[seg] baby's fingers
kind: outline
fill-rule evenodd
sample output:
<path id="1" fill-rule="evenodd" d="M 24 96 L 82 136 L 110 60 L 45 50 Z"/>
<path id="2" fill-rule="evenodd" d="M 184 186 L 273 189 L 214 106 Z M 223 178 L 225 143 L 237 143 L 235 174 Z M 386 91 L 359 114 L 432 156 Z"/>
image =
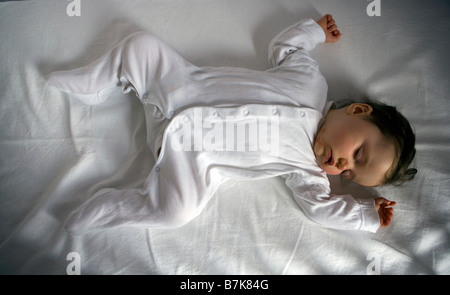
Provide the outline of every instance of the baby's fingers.
<path id="1" fill-rule="evenodd" d="M 342 35 L 339 30 L 335 30 L 337 31 L 333 31 L 332 34 L 336 37 L 340 37 Z"/>
<path id="2" fill-rule="evenodd" d="M 384 208 L 384 215 L 387 217 L 391 217 L 392 220 L 394 209 L 390 207 L 391 208 Z"/>
<path id="3" fill-rule="evenodd" d="M 329 26 L 327 30 L 329 31 L 327 32 L 332 32 L 337 30 L 337 25 L 333 24 L 334 25 Z"/>
<path id="4" fill-rule="evenodd" d="M 389 201 L 388 207 L 389 206 L 395 206 L 396 204 L 396 202 L 394 201 Z"/>
<path id="5" fill-rule="evenodd" d="M 384 208 L 382 214 L 380 222 L 380 226 L 382 227 L 386 227 L 390 225 L 392 221 L 394 215 L 393 212 L 394 212 L 393 208 Z"/>
<path id="6" fill-rule="evenodd" d="M 331 26 L 335 25 L 335 21 L 336 20 L 332 19 L 331 20 L 327 22 L 327 26 L 328 30 Z"/>
<path id="7" fill-rule="evenodd" d="M 395 201 L 391 201 L 386 199 L 382 197 L 379 197 L 375 199 L 375 203 L 378 205 L 389 206 L 395 206 L 396 202 Z"/>

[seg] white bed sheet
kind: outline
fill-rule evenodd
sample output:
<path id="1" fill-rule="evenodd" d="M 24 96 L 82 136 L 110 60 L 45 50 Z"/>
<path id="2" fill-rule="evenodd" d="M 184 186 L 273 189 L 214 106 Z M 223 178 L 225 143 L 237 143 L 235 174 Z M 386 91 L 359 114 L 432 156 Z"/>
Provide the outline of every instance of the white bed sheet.
<path id="1" fill-rule="evenodd" d="M 366 9 L 370 2 L 363 0 L 267 0 L 123 1 L 80 0 L 80 16 L 69 17 L 66 10 L 72 1 L 44 1 L 0 2 L 0 164 L 0 274 L 66 274 L 71 251 L 79 254 L 81 274 L 442 274 L 450 274 L 450 182 L 449 155 L 450 133 L 449 49 L 450 5 L 448 1 L 381 0 L 381 16 L 368 17 Z M 361 188 L 332 177 L 333 188 L 337 191 L 350 191 L 360 197 L 372 197 L 378 194 L 397 201 L 393 225 L 374 234 L 322 228 L 305 218 L 282 179 L 248 182 L 235 182 L 221 188 L 199 217 L 184 227 L 175 230 L 114 229 L 72 237 L 62 227 L 69 213 L 102 187 L 139 187 L 154 164 L 146 145 L 144 111 L 133 94 L 124 95 L 118 90 L 109 101 L 96 106 L 86 106 L 47 85 L 43 78 L 52 71 L 78 67 L 96 59 L 130 33 L 140 30 L 152 31 L 192 63 L 202 66 L 237 66 L 263 70 L 268 68 L 267 47 L 273 36 L 287 26 L 305 17 L 317 18 L 326 13 L 332 13 L 344 34 L 339 44 L 321 44 L 313 53 L 328 81 L 330 99 L 337 100 L 366 93 L 398 107 L 414 126 L 417 138 L 416 179 L 401 187 Z"/>

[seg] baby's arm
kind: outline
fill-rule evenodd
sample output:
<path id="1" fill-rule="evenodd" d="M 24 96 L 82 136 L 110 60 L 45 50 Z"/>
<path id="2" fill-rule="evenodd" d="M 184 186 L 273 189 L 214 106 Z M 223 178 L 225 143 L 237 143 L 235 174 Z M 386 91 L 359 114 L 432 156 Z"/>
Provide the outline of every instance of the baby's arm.
<path id="1" fill-rule="evenodd" d="M 333 19 L 332 15 L 328 14 L 327 14 L 317 21 L 317 22 L 323 30 L 325 34 L 326 38 L 325 42 L 328 43 L 332 43 L 337 42 L 340 38 L 342 34 L 339 31 L 334 19 Z"/>
<path id="2" fill-rule="evenodd" d="M 273 38 L 269 45 L 269 62 L 272 67 L 276 67 L 290 60 L 289 56 L 300 54 L 302 56 L 308 56 L 308 53 L 315 48 L 317 44 L 325 42 L 326 37 L 320 25 L 315 21 L 311 19 L 303 19 L 280 32 L 277 36 Z M 294 59 L 293 63 L 298 66 L 298 59 Z"/>
<path id="3" fill-rule="evenodd" d="M 390 225 L 393 218 L 393 210 L 392 206 L 396 206 L 396 202 L 387 200 L 387 199 L 380 197 L 379 197 L 375 199 L 375 207 L 380 219 L 380 227 L 382 228 L 387 227 Z"/>
<path id="4" fill-rule="evenodd" d="M 310 219 L 324 227 L 342 230 L 362 230 L 372 232 L 376 232 L 380 227 L 380 218 L 378 213 L 375 208 L 373 199 L 355 199 L 351 194 L 337 195 L 332 194 L 327 179 L 313 175 L 293 173 L 286 177 L 286 184 L 292 191 L 294 198 L 299 205 L 306 216 Z"/>
<path id="5" fill-rule="evenodd" d="M 339 31 L 334 19 L 330 14 L 326 14 L 320 19 L 316 21 L 309 19 L 304 19 L 280 32 L 269 44 L 269 62 L 272 67 L 277 67 L 286 61 L 290 55 L 293 55 L 299 52 L 303 55 L 307 55 L 317 44 L 325 42 L 337 42 L 340 38 L 342 34 Z M 298 63 L 298 59 L 294 59 L 293 63 Z"/>

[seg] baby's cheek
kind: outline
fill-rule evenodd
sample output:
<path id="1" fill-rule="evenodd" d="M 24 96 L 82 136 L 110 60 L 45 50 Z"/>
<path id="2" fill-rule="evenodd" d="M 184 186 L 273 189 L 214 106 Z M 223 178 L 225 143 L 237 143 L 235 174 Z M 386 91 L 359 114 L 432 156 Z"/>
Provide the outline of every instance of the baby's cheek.
<path id="1" fill-rule="evenodd" d="M 333 145 L 335 150 L 341 154 L 345 154 L 347 151 L 351 151 L 354 147 L 355 144 L 353 138 L 350 137 L 345 134 L 341 134 L 341 136 L 334 136 L 332 140 L 333 140 Z"/>
<path id="2" fill-rule="evenodd" d="M 321 142 L 321 141 L 316 139 L 316 141 L 314 143 L 313 147 L 313 151 L 315 155 L 317 160 L 320 160 L 317 158 L 321 155 L 321 151 L 323 148 Z"/>

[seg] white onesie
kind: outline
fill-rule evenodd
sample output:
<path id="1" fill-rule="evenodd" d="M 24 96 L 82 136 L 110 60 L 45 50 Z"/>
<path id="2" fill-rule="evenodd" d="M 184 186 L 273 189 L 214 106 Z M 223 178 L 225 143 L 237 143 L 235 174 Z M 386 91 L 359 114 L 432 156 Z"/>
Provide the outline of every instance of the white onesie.
<path id="1" fill-rule="evenodd" d="M 129 36 L 101 58 L 82 68 L 52 73 L 48 78 L 49 83 L 88 104 L 97 104 L 107 99 L 110 90 L 122 85 L 124 92 L 133 90 L 144 105 L 146 115 L 149 145 L 157 161 L 142 188 L 119 190 L 110 188 L 102 189 L 70 216 L 66 224 L 67 230 L 77 233 L 119 226 L 135 226 L 153 228 L 172 228 L 182 226 L 198 215 L 221 184 L 229 180 L 244 180 L 283 176 L 304 213 L 322 226 L 339 229 L 376 231 L 380 224 L 373 200 L 356 200 L 350 195 L 333 195 L 326 175 L 316 163 L 312 147 L 317 130 L 332 104 L 327 101 L 327 84 L 316 63 L 308 54 L 314 47 L 325 40 L 324 32 L 315 21 L 306 19 L 286 29 L 273 39 L 269 47 L 269 61 L 272 68 L 266 71 L 257 71 L 240 68 L 216 67 L 198 67 L 189 63 L 161 41 L 149 33 L 139 32 Z"/>

